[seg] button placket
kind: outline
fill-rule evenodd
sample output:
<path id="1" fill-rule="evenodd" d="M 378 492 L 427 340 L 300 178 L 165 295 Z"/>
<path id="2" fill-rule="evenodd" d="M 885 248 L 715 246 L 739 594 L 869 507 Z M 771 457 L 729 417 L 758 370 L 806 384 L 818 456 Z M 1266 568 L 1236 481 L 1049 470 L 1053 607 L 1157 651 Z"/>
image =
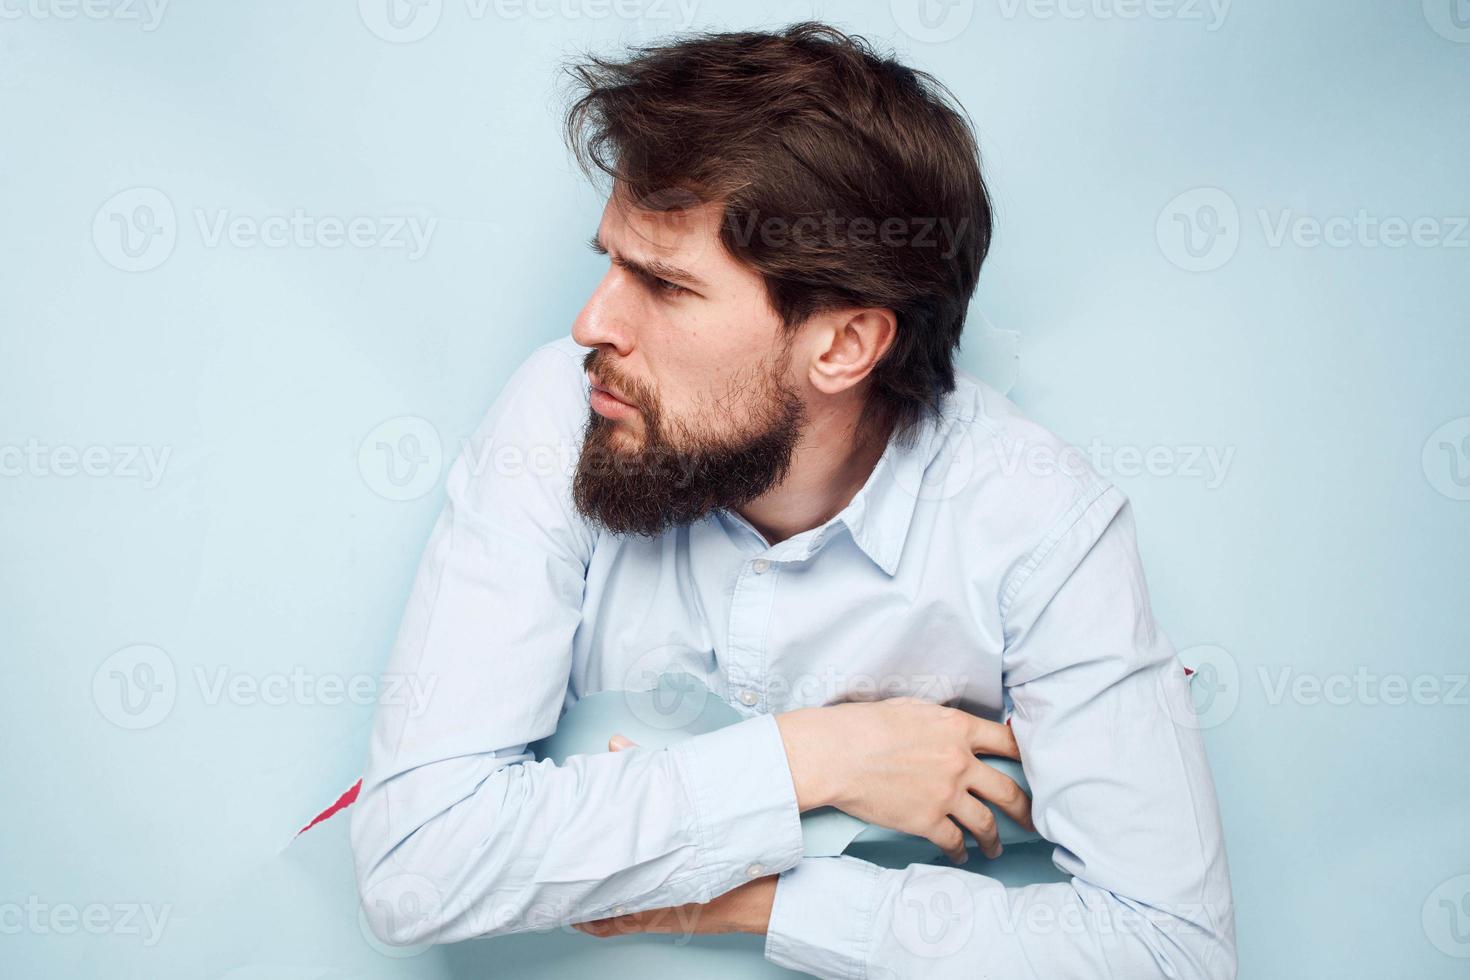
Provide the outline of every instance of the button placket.
<path id="1" fill-rule="evenodd" d="M 766 652 L 765 647 L 777 571 L 768 558 L 751 558 L 737 577 L 731 603 L 727 649 L 731 655 L 727 676 L 734 699 L 744 707 L 759 710 L 764 698 Z"/>

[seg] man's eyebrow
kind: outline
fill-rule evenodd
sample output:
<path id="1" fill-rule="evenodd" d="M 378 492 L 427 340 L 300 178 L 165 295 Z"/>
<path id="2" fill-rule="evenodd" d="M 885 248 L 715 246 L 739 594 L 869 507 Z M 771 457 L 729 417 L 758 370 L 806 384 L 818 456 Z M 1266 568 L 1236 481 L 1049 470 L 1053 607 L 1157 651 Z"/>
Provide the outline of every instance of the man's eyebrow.
<path id="1" fill-rule="evenodd" d="M 655 258 L 640 260 L 612 253 L 602 243 L 598 234 L 594 233 L 587 244 L 596 254 L 609 255 L 613 263 L 647 278 L 654 278 L 666 280 L 694 288 L 705 288 L 705 283 L 699 277 L 688 271 Z"/>

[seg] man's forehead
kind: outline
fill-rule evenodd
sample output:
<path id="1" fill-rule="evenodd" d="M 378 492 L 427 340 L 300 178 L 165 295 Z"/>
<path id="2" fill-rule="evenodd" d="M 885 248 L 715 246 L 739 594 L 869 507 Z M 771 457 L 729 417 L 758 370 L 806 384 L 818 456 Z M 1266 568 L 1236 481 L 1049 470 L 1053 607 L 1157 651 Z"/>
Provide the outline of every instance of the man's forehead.
<path id="1" fill-rule="evenodd" d="M 687 206 L 665 207 L 649 207 L 615 192 L 606 203 L 598 232 L 602 246 L 635 257 L 645 250 L 667 260 L 683 254 L 692 262 L 708 245 L 717 239 L 724 208 L 719 202 L 700 202 L 690 199 Z M 670 202 L 654 201 L 661 205 Z"/>

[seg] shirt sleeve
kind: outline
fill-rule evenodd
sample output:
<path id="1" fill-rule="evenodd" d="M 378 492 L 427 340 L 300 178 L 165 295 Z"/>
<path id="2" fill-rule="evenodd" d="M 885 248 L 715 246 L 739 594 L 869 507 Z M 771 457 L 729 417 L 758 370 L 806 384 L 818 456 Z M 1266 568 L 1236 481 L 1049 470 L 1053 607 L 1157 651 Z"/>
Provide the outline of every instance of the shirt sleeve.
<path id="1" fill-rule="evenodd" d="M 1003 679 L 1013 704 L 1012 721 L 1033 795 L 1033 818 L 1043 836 L 1057 845 L 1052 860 L 1072 880 L 1013 888 L 966 869 L 920 864 L 893 870 L 847 856 L 807 858 L 779 877 L 765 948 L 766 957 L 779 965 L 823 977 L 1056 978 L 1232 978 L 1236 971 L 1233 902 L 1216 799 L 1184 671 L 1170 642 L 1154 622 L 1137 550 L 1130 505 L 1122 492 L 1104 482 L 1078 504 L 1013 572 L 1002 597 L 1008 627 Z"/>
<path id="2" fill-rule="evenodd" d="M 350 824 L 350 839 L 365 920 L 380 939 L 393 944 L 443 942 L 535 930 L 651 908 L 706 901 L 754 876 L 789 869 L 802 855 L 799 812 L 787 758 L 773 715 L 762 715 L 668 746 L 537 761 L 527 746 L 554 731 L 565 703 L 588 563 L 596 534 L 573 511 L 569 485 L 588 405 L 579 358 L 549 344 L 537 350 L 514 374 L 448 474 L 446 503 L 430 535 L 392 651 L 373 725 L 367 771 Z"/>

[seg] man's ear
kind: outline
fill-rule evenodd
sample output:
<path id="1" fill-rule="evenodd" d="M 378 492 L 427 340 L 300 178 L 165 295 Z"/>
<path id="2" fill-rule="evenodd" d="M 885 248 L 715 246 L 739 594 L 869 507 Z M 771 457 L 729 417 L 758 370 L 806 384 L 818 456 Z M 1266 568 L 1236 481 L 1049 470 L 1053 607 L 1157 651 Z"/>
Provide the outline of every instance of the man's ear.
<path id="1" fill-rule="evenodd" d="M 829 311 L 815 315 L 808 326 L 813 328 L 812 341 L 814 352 L 808 378 L 814 387 L 827 394 L 838 394 L 858 384 L 869 375 L 892 345 L 896 337 L 896 316 L 890 309 L 878 307 L 863 307 Z"/>

